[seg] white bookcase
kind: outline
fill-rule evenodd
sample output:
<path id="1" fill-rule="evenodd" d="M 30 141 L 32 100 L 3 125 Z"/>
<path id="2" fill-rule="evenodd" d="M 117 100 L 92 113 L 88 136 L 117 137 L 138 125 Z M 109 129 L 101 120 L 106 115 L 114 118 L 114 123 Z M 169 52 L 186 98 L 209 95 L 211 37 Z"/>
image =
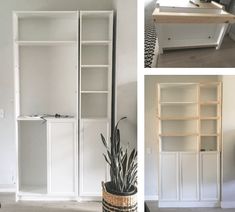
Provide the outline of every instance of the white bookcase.
<path id="1" fill-rule="evenodd" d="M 221 141 L 221 82 L 209 82 L 207 83 L 161 83 L 157 85 L 157 110 L 158 124 L 159 164 L 159 207 L 213 207 L 218 206 L 220 198 L 220 163 Z"/>
<path id="2" fill-rule="evenodd" d="M 25 11 L 27 12 L 15 12 L 13 16 L 14 30 L 14 53 L 15 83 L 16 138 L 17 142 L 17 155 L 18 171 L 16 200 L 54 200 L 58 199 L 67 200 L 77 200 L 78 190 L 77 178 L 78 166 L 77 162 L 78 152 L 77 132 L 78 112 L 78 25 L 78 12 L 59 12 L 45 11 L 35 12 Z M 69 115 L 69 118 L 48 118 L 44 121 L 39 117 L 45 114 L 55 115 L 56 114 Z"/>
<path id="3" fill-rule="evenodd" d="M 86 198 L 97 197 L 101 197 L 101 181 L 107 180 L 107 167 L 102 154 L 105 150 L 101 141 L 100 133 L 102 133 L 108 140 L 110 136 L 111 105 L 112 81 L 112 62 L 113 24 L 113 11 L 80 11 L 80 114 L 80 174 L 80 196 Z"/>
<path id="4" fill-rule="evenodd" d="M 17 185 L 16 200 L 62 200 L 97 199 L 101 197 L 101 181 L 107 180 L 107 167 L 102 155 L 104 148 L 100 139 L 100 132 L 109 140 L 110 132 L 111 110 L 112 55 L 113 29 L 113 11 L 22 11 L 13 13 L 14 41 L 15 100 L 17 157 L 18 170 L 17 175 Z M 62 118 L 48 117 L 43 120 L 39 117 L 45 114 L 55 115 L 55 114 L 68 115 Z"/>

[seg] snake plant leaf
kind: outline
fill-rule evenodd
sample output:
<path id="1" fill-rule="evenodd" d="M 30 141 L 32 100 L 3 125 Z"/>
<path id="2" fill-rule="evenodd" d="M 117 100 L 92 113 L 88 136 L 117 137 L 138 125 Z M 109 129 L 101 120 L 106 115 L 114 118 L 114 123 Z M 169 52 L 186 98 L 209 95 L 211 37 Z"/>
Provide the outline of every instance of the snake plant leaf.
<path id="1" fill-rule="evenodd" d="M 100 133 L 103 144 L 106 148 L 107 150 L 108 146 L 107 143 L 102 133 L 101 135 Z"/>
<path id="2" fill-rule="evenodd" d="M 110 162 L 105 154 L 103 154 L 104 157 L 107 163 L 111 166 L 111 162 Z"/>

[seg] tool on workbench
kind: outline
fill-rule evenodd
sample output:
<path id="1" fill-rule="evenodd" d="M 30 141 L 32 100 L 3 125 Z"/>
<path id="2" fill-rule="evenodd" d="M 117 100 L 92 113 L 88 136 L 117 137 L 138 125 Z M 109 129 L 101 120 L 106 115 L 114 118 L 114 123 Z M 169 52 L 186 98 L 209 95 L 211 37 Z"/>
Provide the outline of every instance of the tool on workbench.
<path id="1" fill-rule="evenodd" d="M 194 5 L 198 7 L 200 7 L 200 5 L 196 3 L 192 0 L 189 1 L 189 2 Z"/>

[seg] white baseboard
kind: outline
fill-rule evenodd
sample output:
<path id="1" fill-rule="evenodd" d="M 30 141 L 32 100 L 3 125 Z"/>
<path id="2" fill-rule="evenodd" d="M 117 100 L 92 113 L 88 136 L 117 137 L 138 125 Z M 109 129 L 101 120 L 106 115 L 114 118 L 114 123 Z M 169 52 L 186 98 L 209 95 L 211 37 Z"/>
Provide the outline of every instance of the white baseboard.
<path id="1" fill-rule="evenodd" d="M 164 201 L 159 201 L 159 208 L 179 208 L 177 207 L 184 208 L 189 208 L 193 207 L 194 208 L 199 207 L 197 208 L 204 207 L 220 207 L 220 202 L 217 201 L 213 202 L 198 202 L 184 201 L 176 202 L 170 201 L 172 202 Z"/>
<path id="2" fill-rule="evenodd" d="M 158 195 L 149 195 L 145 196 L 145 201 L 157 201 L 158 199 Z"/>
<path id="3" fill-rule="evenodd" d="M 235 34 L 231 32 L 229 32 L 229 34 L 230 38 L 234 40 L 235 42 Z"/>
<path id="4" fill-rule="evenodd" d="M 13 184 L 5 185 L 7 184 L 0 184 L 0 193 L 15 193 L 16 191 L 16 186 Z"/>
<path id="5" fill-rule="evenodd" d="M 235 208 L 235 201 L 221 201 L 221 208 Z"/>

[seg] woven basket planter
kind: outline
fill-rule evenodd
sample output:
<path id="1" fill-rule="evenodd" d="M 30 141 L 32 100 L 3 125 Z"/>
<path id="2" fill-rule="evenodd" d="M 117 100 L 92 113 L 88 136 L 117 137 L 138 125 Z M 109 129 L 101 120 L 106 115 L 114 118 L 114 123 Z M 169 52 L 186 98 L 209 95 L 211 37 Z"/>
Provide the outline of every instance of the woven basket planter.
<path id="1" fill-rule="evenodd" d="M 127 195 L 123 196 L 110 193 L 106 190 L 105 185 L 106 184 L 102 183 L 103 191 L 103 198 L 102 202 L 103 208 L 103 212 L 137 212 L 137 192 L 133 193 L 135 194 Z"/>

